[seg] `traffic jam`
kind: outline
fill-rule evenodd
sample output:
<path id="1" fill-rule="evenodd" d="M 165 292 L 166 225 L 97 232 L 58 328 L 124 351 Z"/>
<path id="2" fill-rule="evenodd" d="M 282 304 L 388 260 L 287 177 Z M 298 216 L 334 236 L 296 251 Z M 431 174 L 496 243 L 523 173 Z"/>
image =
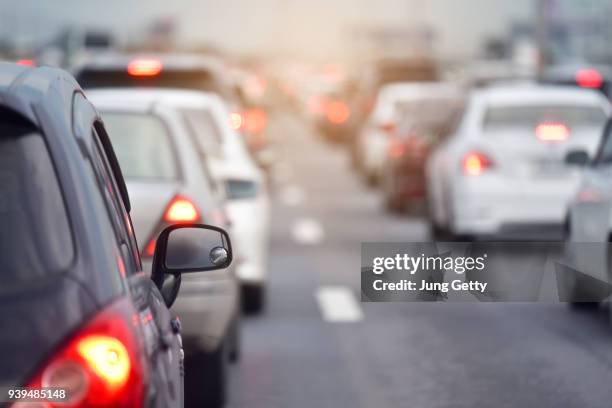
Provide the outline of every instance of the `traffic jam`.
<path id="1" fill-rule="evenodd" d="M 556 407 L 609 407 L 612 403 L 611 249 L 612 225 L 612 32 L 604 23 L 612 14 L 612 3 L 535 0 L 515 3 L 475 0 L 353 4 L 349 1 L 240 4 L 240 13 L 230 4 L 188 1 L 174 5 L 159 2 L 137 16 L 120 0 L 96 4 L 63 0 L 51 6 L 28 1 L 0 5 L 0 90 L 0 272 L 0 405 L 12 408 L 94 407 Z M 492 276 L 493 264 L 504 267 L 506 281 L 473 277 Z M 420 293 L 408 298 L 399 291 Z"/>

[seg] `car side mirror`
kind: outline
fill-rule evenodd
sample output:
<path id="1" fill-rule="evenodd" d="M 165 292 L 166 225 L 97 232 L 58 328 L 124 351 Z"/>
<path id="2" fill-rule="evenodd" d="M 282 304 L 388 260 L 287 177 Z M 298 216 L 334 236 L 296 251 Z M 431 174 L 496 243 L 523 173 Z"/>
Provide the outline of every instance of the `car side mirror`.
<path id="1" fill-rule="evenodd" d="M 578 166 L 585 166 L 590 162 L 590 158 L 587 152 L 583 150 L 575 150 L 567 153 L 565 159 L 565 163 L 569 165 Z"/>
<path id="2" fill-rule="evenodd" d="M 160 290 L 169 308 L 178 295 L 178 289 L 180 285 L 180 275 L 184 273 L 200 272 L 227 268 L 231 264 L 233 256 L 230 239 L 226 231 L 217 227 L 199 224 L 177 224 L 165 228 L 158 237 L 152 265 L 152 279 Z"/>

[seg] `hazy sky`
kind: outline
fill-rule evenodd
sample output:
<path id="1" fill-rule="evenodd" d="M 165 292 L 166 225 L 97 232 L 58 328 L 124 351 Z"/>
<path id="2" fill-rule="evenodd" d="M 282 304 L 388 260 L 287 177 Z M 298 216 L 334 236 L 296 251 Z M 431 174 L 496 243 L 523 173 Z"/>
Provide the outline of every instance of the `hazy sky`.
<path id="1" fill-rule="evenodd" d="M 50 0 L 0 0 L 0 35 L 17 35 L 21 38 L 46 38 L 66 24 L 110 28 L 125 38 L 139 33 L 152 19 L 167 17 L 177 21 L 180 41 L 205 41 L 236 50 L 247 50 L 288 48 L 305 49 L 312 53 L 332 51 L 348 46 L 348 27 L 359 25 L 390 25 L 398 27 L 416 22 L 433 24 L 438 34 L 437 49 L 443 53 L 468 54 L 475 52 L 485 36 L 505 32 L 510 21 L 531 19 L 534 9 L 533 0 L 261 0 L 119 0 Z"/>

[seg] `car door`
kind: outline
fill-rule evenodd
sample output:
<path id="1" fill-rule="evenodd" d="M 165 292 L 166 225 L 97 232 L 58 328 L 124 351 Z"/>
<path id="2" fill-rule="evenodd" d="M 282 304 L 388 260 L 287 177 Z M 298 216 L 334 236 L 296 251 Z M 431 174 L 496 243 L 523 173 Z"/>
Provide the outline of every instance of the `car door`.
<path id="1" fill-rule="evenodd" d="M 142 266 L 131 220 L 126 208 L 130 205 L 121 192 L 127 192 L 115 155 L 103 125 L 98 121 L 91 130 L 93 141 L 90 154 L 95 175 L 107 208 L 117 238 L 119 257 L 133 304 L 137 312 L 143 335 L 142 342 L 149 369 L 149 386 L 147 398 L 155 407 L 171 407 L 182 406 L 182 353 L 177 326 L 173 324 L 171 315 L 159 291 L 153 282 L 142 270 Z"/>

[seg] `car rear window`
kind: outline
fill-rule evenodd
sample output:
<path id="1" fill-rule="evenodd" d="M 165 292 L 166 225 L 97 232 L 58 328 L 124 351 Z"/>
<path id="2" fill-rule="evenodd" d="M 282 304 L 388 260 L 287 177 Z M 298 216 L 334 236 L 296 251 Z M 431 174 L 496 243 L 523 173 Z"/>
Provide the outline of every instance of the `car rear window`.
<path id="1" fill-rule="evenodd" d="M 219 93 L 223 93 L 225 90 L 222 83 L 210 72 L 206 70 L 173 70 L 165 68 L 158 74 L 147 76 L 135 76 L 128 74 L 127 69 L 84 69 L 77 75 L 77 79 L 80 85 L 85 89 L 91 88 L 126 87 L 145 87 L 168 88 L 175 88 L 196 90 Z"/>
<path id="2" fill-rule="evenodd" d="M 424 98 L 412 101 L 398 101 L 395 105 L 395 111 L 396 119 L 399 125 L 418 122 L 420 125 L 430 127 L 439 127 L 447 123 L 450 119 L 454 118 L 461 109 L 462 104 L 460 100 L 449 98 Z"/>
<path id="3" fill-rule="evenodd" d="M 179 178 L 179 173 L 173 145 L 166 126 L 161 119 L 150 114 L 133 113 L 103 112 L 102 117 L 125 178 L 130 179 L 158 181 L 174 180 Z"/>
<path id="4" fill-rule="evenodd" d="M 36 282 L 63 272 L 70 266 L 74 255 L 74 248 L 69 221 L 58 178 L 44 139 L 36 129 L 14 113 L 0 109 L 0 226 L 0 274 L 3 280 L 0 291 L 21 290 Z"/>
<path id="5" fill-rule="evenodd" d="M 559 123 L 564 125 L 569 128 L 602 127 L 606 120 L 606 114 L 601 108 L 593 106 L 561 105 L 523 105 L 519 106 L 501 106 L 489 108 L 486 113 L 483 126 L 485 131 L 501 131 L 509 129 L 527 129 L 532 130 L 542 123 Z"/>

